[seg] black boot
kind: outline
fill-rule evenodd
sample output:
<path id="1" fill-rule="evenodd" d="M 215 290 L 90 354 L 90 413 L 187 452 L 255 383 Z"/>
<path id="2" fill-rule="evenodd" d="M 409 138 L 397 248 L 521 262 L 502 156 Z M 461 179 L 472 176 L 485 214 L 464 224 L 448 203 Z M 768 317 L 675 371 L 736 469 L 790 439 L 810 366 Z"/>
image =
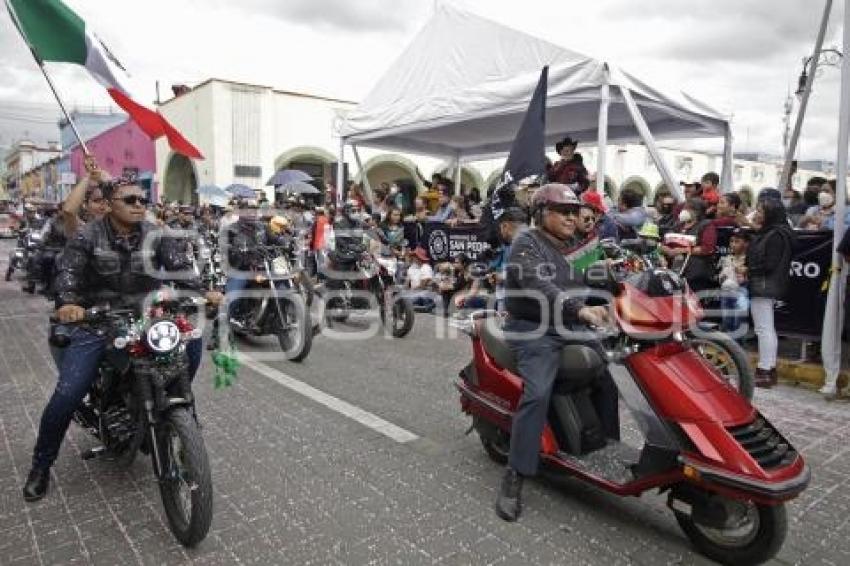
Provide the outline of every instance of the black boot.
<path id="1" fill-rule="evenodd" d="M 770 388 L 774 385 L 774 381 L 771 377 L 771 371 L 757 368 L 755 374 L 755 386 L 762 388 Z"/>
<path id="2" fill-rule="evenodd" d="M 521 491 L 524 478 L 509 466 L 506 471 L 503 477 L 500 492 L 495 505 L 495 509 L 498 516 L 505 521 L 512 522 L 518 519 L 522 510 Z"/>
<path id="3" fill-rule="evenodd" d="M 47 492 L 50 478 L 50 469 L 32 468 L 28 475 L 27 480 L 23 489 L 23 495 L 26 502 L 34 502 L 43 498 Z"/>

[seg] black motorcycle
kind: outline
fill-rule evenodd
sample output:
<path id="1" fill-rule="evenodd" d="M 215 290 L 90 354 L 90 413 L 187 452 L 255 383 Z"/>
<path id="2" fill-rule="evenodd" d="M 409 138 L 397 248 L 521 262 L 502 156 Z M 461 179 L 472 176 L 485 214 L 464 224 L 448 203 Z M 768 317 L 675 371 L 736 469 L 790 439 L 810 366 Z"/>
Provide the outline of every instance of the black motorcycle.
<path id="1" fill-rule="evenodd" d="M 393 254 L 383 254 L 377 257 L 363 248 L 355 258 L 333 253 L 329 255 L 331 274 L 336 273 L 336 277 L 329 277 L 326 284 L 325 317 L 329 327 L 335 322 L 344 322 L 353 313 L 368 313 L 377 305 L 381 321 L 394 338 L 401 338 L 407 335 L 412 328 L 415 320 L 414 308 L 410 300 L 402 294 L 402 289 L 396 282 L 396 275 L 403 267 L 403 263 Z"/>
<path id="2" fill-rule="evenodd" d="M 41 230 L 27 228 L 19 233 L 18 243 L 15 249 L 10 252 L 10 259 L 6 274 L 6 280 L 9 281 L 16 270 L 23 271 L 24 275 L 21 281 L 23 291 L 31 294 L 35 293 L 39 285 L 46 286 L 46 284 L 42 262 L 46 252 L 43 245 L 44 235 Z"/>
<path id="3" fill-rule="evenodd" d="M 313 328 L 309 308 L 312 292 L 308 277 L 294 260 L 293 241 L 283 245 L 259 245 L 251 251 L 260 259 L 245 288 L 245 296 L 234 299 L 233 315 L 228 322 L 234 334 L 258 336 L 275 335 L 284 354 L 288 360 L 299 362 L 307 358 L 312 346 Z"/>
<path id="4" fill-rule="evenodd" d="M 188 547 L 195 546 L 207 536 L 212 517 L 213 490 L 208 457 L 196 418 L 186 352 L 186 342 L 200 337 L 202 330 L 194 328 L 189 319 L 200 306 L 190 299 L 158 301 L 143 317 L 137 317 L 134 310 L 111 310 L 107 307 L 89 308 L 83 321 L 77 324 L 107 339 L 107 349 L 98 369 L 98 375 L 92 388 L 74 416 L 75 421 L 103 444 L 83 454 L 85 459 L 104 456 L 126 466 L 131 464 L 139 451 L 151 456 L 169 526 L 180 543 Z M 60 348 L 67 345 L 68 339 L 61 326 L 54 326 L 50 342 Z"/>
<path id="5" fill-rule="evenodd" d="M 24 269 L 26 264 L 26 252 L 29 230 L 25 229 L 17 231 L 17 239 L 15 247 L 10 251 L 8 265 L 5 275 L 5 281 L 10 281 L 15 271 Z"/>

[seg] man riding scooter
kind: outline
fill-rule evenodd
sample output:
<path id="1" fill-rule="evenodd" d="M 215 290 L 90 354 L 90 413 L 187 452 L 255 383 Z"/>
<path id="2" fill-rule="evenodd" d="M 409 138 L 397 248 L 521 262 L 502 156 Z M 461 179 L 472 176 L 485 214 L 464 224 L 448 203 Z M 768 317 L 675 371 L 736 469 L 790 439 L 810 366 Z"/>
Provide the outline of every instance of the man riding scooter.
<path id="1" fill-rule="evenodd" d="M 535 228 L 522 232 L 513 243 L 506 272 L 506 309 L 509 315 L 504 329 L 524 384 L 522 396 L 513 417 L 508 465 L 495 506 L 497 515 L 507 521 L 515 521 L 521 513 L 521 490 L 524 478 L 537 474 L 541 434 L 546 422 L 550 399 L 558 371 L 561 348 L 578 340 L 566 337 L 571 330 L 580 331 L 589 325 L 602 327 L 609 323 L 608 307 L 602 306 L 586 306 L 582 300 L 564 294 L 581 290 L 585 287 L 581 276 L 571 268 L 564 257 L 579 243 L 576 233 L 576 225 L 580 204 L 574 193 L 566 185 L 551 183 L 542 187 L 533 197 Z M 599 386 L 595 400 L 606 434 L 613 437 L 618 435 L 617 391 L 613 384 L 608 380 Z M 543 336 L 538 330 L 542 325 L 546 325 Z M 564 328 L 556 328 L 560 322 Z"/>

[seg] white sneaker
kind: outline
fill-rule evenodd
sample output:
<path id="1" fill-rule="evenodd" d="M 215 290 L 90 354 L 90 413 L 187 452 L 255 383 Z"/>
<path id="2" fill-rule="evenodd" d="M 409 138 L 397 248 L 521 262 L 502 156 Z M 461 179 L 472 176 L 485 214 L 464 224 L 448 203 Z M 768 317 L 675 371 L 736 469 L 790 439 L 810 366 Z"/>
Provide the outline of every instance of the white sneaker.
<path id="1" fill-rule="evenodd" d="M 836 385 L 825 384 L 819 391 L 827 400 L 831 400 L 837 398 L 838 393 Z"/>

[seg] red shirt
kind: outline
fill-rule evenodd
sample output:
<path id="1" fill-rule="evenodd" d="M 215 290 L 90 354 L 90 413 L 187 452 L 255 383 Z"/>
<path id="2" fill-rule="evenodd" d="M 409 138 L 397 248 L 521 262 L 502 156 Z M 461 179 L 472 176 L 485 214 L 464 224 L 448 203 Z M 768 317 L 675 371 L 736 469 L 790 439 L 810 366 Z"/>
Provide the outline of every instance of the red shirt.
<path id="1" fill-rule="evenodd" d="M 719 201 L 720 195 L 716 188 L 710 188 L 706 189 L 703 189 L 701 196 L 702 200 L 709 206 L 713 206 L 717 205 Z"/>

